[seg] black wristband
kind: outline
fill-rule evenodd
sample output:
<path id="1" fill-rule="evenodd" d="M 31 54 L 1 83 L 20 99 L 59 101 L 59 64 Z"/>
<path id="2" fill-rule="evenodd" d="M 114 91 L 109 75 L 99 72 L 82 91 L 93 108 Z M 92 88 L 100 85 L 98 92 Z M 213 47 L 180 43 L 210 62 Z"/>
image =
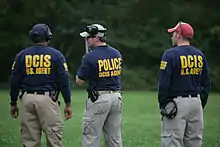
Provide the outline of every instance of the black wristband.
<path id="1" fill-rule="evenodd" d="M 12 106 L 16 106 L 17 104 L 17 102 L 10 102 L 11 107 Z"/>
<path id="2" fill-rule="evenodd" d="M 66 107 L 70 107 L 71 105 L 71 103 L 66 103 Z"/>

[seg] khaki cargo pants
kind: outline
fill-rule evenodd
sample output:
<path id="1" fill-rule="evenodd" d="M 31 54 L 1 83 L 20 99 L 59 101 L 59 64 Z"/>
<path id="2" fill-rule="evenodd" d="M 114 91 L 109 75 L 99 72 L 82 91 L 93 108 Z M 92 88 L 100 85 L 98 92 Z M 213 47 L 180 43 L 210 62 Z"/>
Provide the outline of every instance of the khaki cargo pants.
<path id="1" fill-rule="evenodd" d="M 202 145 L 203 124 L 203 112 L 200 99 L 200 94 L 196 97 L 183 98 L 179 97 L 174 99 L 176 102 L 178 107 L 178 111 L 177 116 L 173 119 L 168 119 L 167 117 L 163 117 L 162 124 L 162 147 L 182 147 L 183 143 L 186 147 L 201 147 Z"/>
<path id="2" fill-rule="evenodd" d="M 31 94 L 24 93 L 24 94 L 21 100 L 21 109 L 20 113 L 21 129 L 21 135 L 22 143 L 23 147 L 40 147 L 42 129 L 46 135 L 47 147 L 62 147 L 62 120 L 60 110 L 58 104 L 52 100 L 49 96 L 49 91 L 48 94 L 43 95 Z"/>
<path id="3" fill-rule="evenodd" d="M 93 103 L 90 99 L 87 100 L 85 106 L 83 121 L 82 128 L 82 146 L 85 147 L 99 147 L 99 146 L 100 133 L 102 129 L 103 131 L 105 142 L 105 146 L 108 147 L 122 147 L 121 128 L 122 103 L 121 98 L 121 94 L 118 92 L 100 92 L 100 95 L 98 100 Z"/>

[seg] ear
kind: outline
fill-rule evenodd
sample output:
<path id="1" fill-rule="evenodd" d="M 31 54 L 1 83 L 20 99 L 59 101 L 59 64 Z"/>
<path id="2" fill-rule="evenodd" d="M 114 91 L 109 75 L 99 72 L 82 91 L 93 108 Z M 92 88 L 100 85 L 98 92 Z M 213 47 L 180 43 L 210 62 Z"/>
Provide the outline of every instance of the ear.
<path id="1" fill-rule="evenodd" d="M 99 41 L 99 37 L 97 36 L 95 36 L 96 41 Z"/>
<path id="2" fill-rule="evenodd" d="M 177 33 L 177 38 L 180 39 L 182 37 L 180 33 L 178 31 Z"/>

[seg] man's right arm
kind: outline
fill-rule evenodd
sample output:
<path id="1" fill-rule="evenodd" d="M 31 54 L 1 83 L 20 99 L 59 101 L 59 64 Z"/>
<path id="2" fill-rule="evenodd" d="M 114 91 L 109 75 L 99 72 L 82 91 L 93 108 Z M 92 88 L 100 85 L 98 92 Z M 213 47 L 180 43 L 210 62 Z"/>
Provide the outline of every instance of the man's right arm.
<path id="1" fill-rule="evenodd" d="M 165 52 L 162 58 L 160 67 L 158 83 L 158 100 L 160 108 L 161 108 L 165 107 L 167 103 L 167 99 L 169 94 L 170 83 L 170 79 L 172 71 L 172 55 L 173 57 L 172 53 L 169 53 Z"/>
<path id="2" fill-rule="evenodd" d="M 65 104 L 69 106 L 71 103 L 71 97 L 70 82 L 70 78 L 67 64 L 65 59 L 63 55 L 60 53 L 59 55 L 58 53 L 57 68 L 57 82 L 58 82 L 57 84 L 60 90 L 65 102 Z"/>
<path id="3" fill-rule="evenodd" d="M 19 64 L 21 64 L 20 62 L 21 58 L 20 56 L 22 55 L 18 54 L 17 55 L 14 62 L 12 66 L 11 72 L 10 83 L 10 94 L 11 100 L 10 104 L 13 106 L 16 106 L 20 88 L 21 85 L 20 85 L 23 79 L 23 75 L 21 69 L 22 71 L 22 66 Z"/>
<path id="4" fill-rule="evenodd" d="M 86 79 L 87 80 L 89 77 L 90 72 L 91 74 L 91 68 L 88 61 L 88 56 L 86 55 L 84 56 L 83 56 L 81 64 L 77 72 L 76 78 L 76 82 L 78 85 L 82 85 Z"/>

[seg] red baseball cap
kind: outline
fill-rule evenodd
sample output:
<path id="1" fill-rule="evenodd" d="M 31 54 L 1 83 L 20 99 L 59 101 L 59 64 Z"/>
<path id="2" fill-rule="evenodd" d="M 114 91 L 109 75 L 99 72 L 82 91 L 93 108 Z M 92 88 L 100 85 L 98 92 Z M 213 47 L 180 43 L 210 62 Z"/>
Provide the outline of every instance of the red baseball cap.
<path id="1" fill-rule="evenodd" d="M 179 32 L 182 36 L 192 39 L 194 35 L 194 31 L 192 27 L 187 23 L 183 22 L 180 22 L 173 28 L 168 29 L 168 32 L 171 33 L 175 32 L 175 31 Z"/>

